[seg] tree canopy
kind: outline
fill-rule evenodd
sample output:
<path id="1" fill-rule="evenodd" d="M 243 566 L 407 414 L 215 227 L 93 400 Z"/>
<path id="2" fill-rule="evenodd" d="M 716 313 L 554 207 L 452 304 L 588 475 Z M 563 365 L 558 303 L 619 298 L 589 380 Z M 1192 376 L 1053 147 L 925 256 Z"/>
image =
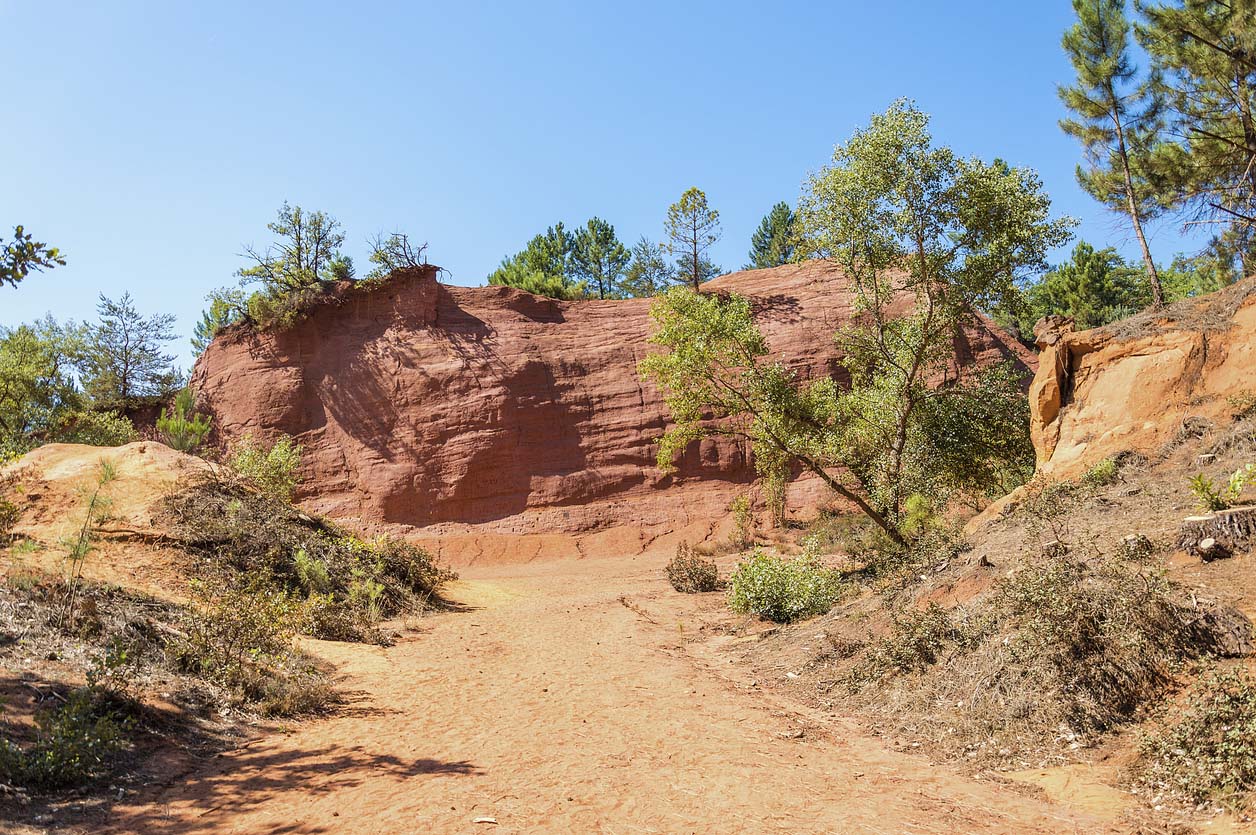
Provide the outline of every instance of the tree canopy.
<path id="1" fill-rule="evenodd" d="M 752 236 L 749 260 L 743 269 L 758 269 L 779 266 L 795 260 L 795 251 L 794 234 L 795 218 L 794 213 L 788 203 L 778 202 L 763 219 Z"/>
<path id="2" fill-rule="evenodd" d="M 659 463 L 667 467 L 689 442 L 707 433 L 735 434 L 750 439 L 759 469 L 770 476 L 795 463 L 811 471 L 865 514 L 899 547 L 908 543 L 903 509 L 913 495 L 939 502 L 954 494 L 984 493 L 1014 484 L 1032 469 L 1024 399 L 1008 366 L 964 370 L 955 360 L 955 335 L 979 310 L 1009 306 L 1017 296 L 1017 278 L 1046 267 L 1046 252 L 1068 239 L 1071 220 L 1051 220 L 1049 202 L 1033 172 L 961 157 L 932 145 L 927 117 L 908 101 L 899 101 L 835 151 L 832 163 L 808 180 L 798 214 L 801 252 L 837 262 L 849 278 L 859 319 L 835 334 L 851 381 L 845 390 L 832 377 L 804 383 L 782 365 L 771 361 L 747 299 L 673 288 L 650 311 L 657 327 L 651 340 L 667 349 L 642 361 L 641 372 L 659 383 L 675 422 L 660 441 Z M 905 298 L 912 304 L 907 314 L 891 314 Z"/>

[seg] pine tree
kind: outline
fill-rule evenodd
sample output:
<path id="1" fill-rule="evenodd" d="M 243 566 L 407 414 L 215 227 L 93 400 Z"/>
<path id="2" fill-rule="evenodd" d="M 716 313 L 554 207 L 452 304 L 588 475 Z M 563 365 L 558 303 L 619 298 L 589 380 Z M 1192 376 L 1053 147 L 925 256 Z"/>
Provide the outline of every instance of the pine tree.
<path id="1" fill-rule="evenodd" d="M 742 269 L 758 269 L 779 266 L 794 261 L 795 246 L 792 239 L 795 219 L 793 211 L 786 202 L 778 202 L 764 218 L 752 237 L 749 261 Z"/>
<path id="2" fill-rule="evenodd" d="M 596 287 L 599 299 L 620 298 L 624 295 L 621 286 L 624 271 L 630 260 L 629 252 L 616 236 L 614 226 L 595 216 L 574 234 L 571 258 L 571 270 L 575 278 L 584 281 L 591 287 Z"/>
<path id="3" fill-rule="evenodd" d="M 677 274 L 681 276 L 696 289 L 705 281 L 717 275 L 721 270 L 708 259 L 706 253 L 722 236 L 718 211 L 710 208 L 705 193 L 695 186 L 684 192 L 679 201 L 669 207 L 665 227 L 669 239 L 668 250 L 676 259 Z"/>
<path id="4" fill-rule="evenodd" d="M 176 388 L 180 378 L 179 372 L 172 367 L 173 356 L 163 353 L 161 346 L 177 338 L 172 329 L 175 319 L 170 313 L 146 317 L 138 313 L 128 292 L 115 302 L 101 294 L 98 307 L 100 322 L 88 328 L 82 370 L 83 386 L 97 403 L 123 406 L 136 397 L 167 394 Z"/>
<path id="5" fill-rule="evenodd" d="M 252 246 L 246 246 L 243 253 L 253 264 L 236 272 L 245 282 L 259 282 L 271 294 L 282 295 L 298 292 L 325 282 L 352 278 L 352 264 L 338 251 L 345 238 L 338 220 L 320 211 L 305 211 L 299 206 L 292 207 L 286 201 L 279 210 L 275 221 L 266 226 L 277 237 L 266 249 L 260 251 Z"/>
<path id="6" fill-rule="evenodd" d="M 489 275 L 488 284 L 514 287 L 533 293 L 561 299 L 584 299 L 588 293 L 586 284 L 573 278 L 573 251 L 575 244 L 574 236 L 566 231 L 563 223 L 559 222 L 533 238 L 521 252 L 503 260 L 499 268 Z"/>
<path id="7" fill-rule="evenodd" d="M 632 259 L 626 271 L 622 286 L 625 293 L 632 297 L 652 297 L 676 283 L 676 276 L 672 267 L 663 256 L 664 248 L 643 236 L 632 248 Z"/>
<path id="8" fill-rule="evenodd" d="M 1062 44 L 1077 74 L 1077 86 L 1059 88 L 1060 98 L 1076 117 L 1060 121 L 1062 129 L 1079 140 L 1085 149 L 1087 165 L 1078 167 L 1077 180 L 1087 192 L 1110 208 L 1128 215 L 1140 245 L 1154 306 L 1162 306 L 1165 297 L 1143 228 L 1145 222 L 1162 209 L 1150 177 L 1147 163 L 1162 127 L 1162 103 L 1156 91 L 1159 85 L 1155 74 L 1140 84 L 1133 84 L 1138 73 L 1129 53 L 1130 26 L 1125 14 L 1125 0 L 1072 0 L 1079 21 L 1063 36 Z"/>
<path id="9" fill-rule="evenodd" d="M 1232 252 L 1244 275 L 1256 271 L 1256 57 L 1256 5 L 1248 0 L 1181 0 L 1172 3 L 1135 0 L 1143 18 L 1135 31 L 1160 75 L 1160 88 L 1173 112 L 1172 131 L 1176 140 L 1157 150 L 1156 161 L 1166 199 L 1185 210 L 1192 221 L 1218 229 L 1211 250 Z"/>

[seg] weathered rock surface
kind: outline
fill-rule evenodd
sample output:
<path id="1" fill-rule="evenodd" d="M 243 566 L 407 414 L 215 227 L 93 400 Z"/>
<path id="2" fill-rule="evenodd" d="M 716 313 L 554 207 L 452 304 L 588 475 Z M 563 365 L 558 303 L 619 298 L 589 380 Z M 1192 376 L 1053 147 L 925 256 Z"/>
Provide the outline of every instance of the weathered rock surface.
<path id="1" fill-rule="evenodd" d="M 192 380 L 225 439 L 284 432 L 296 436 L 305 447 L 303 502 L 318 512 L 363 524 L 403 525 L 474 537 L 473 556 L 524 559 L 536 549 L 559 547 L 545 537 L 558 532 L 593 532 L 615 550 L 638 551 L 663 532 L 694 525 L 710 534 L 710 522 L 723 516 L 731 494 L 754 476 L 743 445 L 726 439 L 707 439 L 689 448 L 674 475 L 664 476 L 656 469 L 654 440 L 665 428 L 666 410 L 652 385 L 642 382 L 635 367 L 649 349 L 649 300 L 560 302 L 501 287 L 465 288 L 437 284 L 435 269 L 402 271 L 377 290 L 346 292 L 286 332 L 259 334 L 240 326 L 220 335 L 197 363 Z M 840 272 L 824 264 L 812 263 L 727 275 L 707 285 L 712 290 L 735 291 L 753 298 L 759 322 L 776 357 L 805 377 L 843 373 L 832 332 L 852 317 L 851 300 Z M 1029 367 L 1033 356 L 992 325 L 983 323 L 969 332 L 959 349 L 964 362 L 1013 358 Z"/>
<path id="2" fill-rule="evenodd" d="M 1035 332 L 1041 352 L 1037 372 L 1030 389 L 1031 427 L 1040 472 L 1056 478 L 1073 478 L 1100 460 L 1125 450 L 1154 454 L 1179 431 L 1188 418 L 1225 422 L 1232 410 L 1227 398 L 1256 391 L 1256 279 L 1249 279 L 1223 291 L 1180 303 L 1162 312 L 1147 312 L 1105 328 L 1073 333 L 1071 320 L 1045 321 Z"/>

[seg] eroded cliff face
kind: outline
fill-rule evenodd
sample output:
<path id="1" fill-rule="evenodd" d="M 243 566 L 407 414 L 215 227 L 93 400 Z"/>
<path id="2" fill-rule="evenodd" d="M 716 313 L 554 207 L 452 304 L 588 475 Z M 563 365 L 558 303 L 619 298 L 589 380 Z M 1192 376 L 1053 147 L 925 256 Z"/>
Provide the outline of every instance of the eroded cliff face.
<path id="1" fill-rule="evenodd" d="M 345 520 L 423 528 L 430 534 L 535 535 L 627 528 L 633 531 L 673 531 L 722 517 L 732 494 L 755 475 L 743 445 L 728 439 L 707 439 L 690 447 L 671 477 L 656 469 L 654 441 L 666 427 L 666 410 L 654 386 L 641 381 L 636 366 L 649 349 L 649 300 L 560 302 L 501 287 L 463 288 L 439 284 L 432 268 L 398 273 L 377 290 L 348 292 L 286 332 L 259 334 L 237 327 L 217 338 L 196 365 L 192 382 L 213 413 L 216 428 L 228 441 L 246 434 L 294 434 L 305 448 L 303 500 L 311 509 Z M 851 299 L 840 272 L 824 264 L 810 263 L 725 275 L 705 288 L 749 295 L 774 356 L 806 377 L 843 373 L 832 333 L 852 316 Z M 1002 332 L 984 322 L 967 334 L 960 348 L 963 362 L 1011 358 L 1028 366 L 1033 357 Z"/>
<path id="2" fill-rule="evenodd" d="M 1123 451 L 1154 453 L 1173 437 L 1188 418 L 1224 421 L 1232 408 L 1227 398 L 1256 391 L 1256 279 L 1249 279 L 1223 291 L 1177 304 L 1163 312 L 1148 312 L 1105 328 L 1073 333 L 1070 320 L 1044 320 L 1036 332 L 1041 350 L 1038 369 L 1030 390 L 1033 435 L 1039 472 L 1060 479 L 1075 477 L 1100 460 Z"/>

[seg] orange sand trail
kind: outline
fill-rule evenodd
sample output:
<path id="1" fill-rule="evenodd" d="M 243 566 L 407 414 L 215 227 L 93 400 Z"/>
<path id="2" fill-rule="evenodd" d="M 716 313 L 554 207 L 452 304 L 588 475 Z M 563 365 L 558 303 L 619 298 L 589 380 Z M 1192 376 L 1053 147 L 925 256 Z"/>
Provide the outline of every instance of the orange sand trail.
<path id="1" fill-rule="evenodd" d="M 318 642 L 313 649 L 337 665 L 350 703 L 334 717 L 298 723 L 186 769 L 115 808 L 107 832 L 178 833 L 608 833 L 813 833 L 923 835 L 966 833 L 1104 833 L 1109 826 L 995 782 L 979 782 L 896 751 L 858 732 L 852 721 L 823 716 L 775 699 L 707 640 L 691 641 L 700 619 L 701 599 L 674 594 L 662 579 L 661 558 L 640 558 L 475 568 L 450 593 L 465 608 L 419 620 L 417 632 L 390 649 Z"/>

